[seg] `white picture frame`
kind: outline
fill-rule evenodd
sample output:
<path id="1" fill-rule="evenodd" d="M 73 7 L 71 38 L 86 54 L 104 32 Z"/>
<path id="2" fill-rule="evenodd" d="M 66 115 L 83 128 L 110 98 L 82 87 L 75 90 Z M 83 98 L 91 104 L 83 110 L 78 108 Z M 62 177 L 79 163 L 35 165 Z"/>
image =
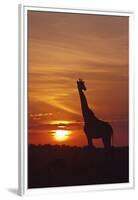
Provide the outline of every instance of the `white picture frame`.
<path id="1" fill-rule="evenodd" d="M 133 37 L 133 32 L 134 14 L 130 12 L 124 11 L 117 11 L 89 10 L 73 8 L 61 8 L 51 7 L 33 6 L 19 5 L 19 143 L 18 141 L 19 146 L 18 150 L 19 150 L 19 190 L 19 194 L 21 195 L 33 193 L 34 194 L 44 193 L 46 194 L 50 192 L 55 193 L 61 192 L 84 191 L 106 190 L 121 189 L 128 189 L 134 187 L 134 99 L 134 87 L 133 89 L 134 81 L 134 73 L 133 48 L 134 44 Z M 57 187 L 58 188 L 29 189 L 27 187 L 28 183 L 27 176 L 27 157 L 28 133 L 27 126 L 28 128 L 27 115 L 27 107 L 28 109 L 27 101 L 28 97 L 27 90 L 27 12 L 31 10 L 32 11 L 42 11 L 57 12 L 72 13 L 87 14 L 106 15 L 121 16 L 125 16 L 129 17 L 129 182 L 127 183 L 116 184 L 96 185 L 83 186 Z"/>

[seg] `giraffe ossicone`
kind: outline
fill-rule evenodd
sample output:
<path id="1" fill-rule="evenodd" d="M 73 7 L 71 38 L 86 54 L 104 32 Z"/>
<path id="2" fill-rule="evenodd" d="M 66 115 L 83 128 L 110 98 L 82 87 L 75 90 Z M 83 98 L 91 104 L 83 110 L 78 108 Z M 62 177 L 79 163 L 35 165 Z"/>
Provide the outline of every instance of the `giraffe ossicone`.
<path id="1" fill-rule="evenodd" d="M 79 90 L 85 90 L 86 91 L 87 90 L 85 85 L 85 81 L 84 83 L 83 79 L 79 78 L 77 81 L 77 85 Z"/>

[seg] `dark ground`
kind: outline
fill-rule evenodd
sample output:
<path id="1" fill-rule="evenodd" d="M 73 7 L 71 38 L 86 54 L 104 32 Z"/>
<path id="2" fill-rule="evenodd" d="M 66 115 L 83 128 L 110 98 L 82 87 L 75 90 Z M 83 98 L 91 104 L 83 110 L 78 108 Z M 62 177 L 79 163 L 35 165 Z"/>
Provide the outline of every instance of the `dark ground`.
<path id="1" fill-rule="evenodd" d="M 123 147 L 113 148 L 109 151 L 102 149 L 90 149 L 86 147 L 73 147 L 62 145 L 64 146 L 54 145 L 56 146 L 48 145 L 39 145 L 37 146 L 33 145 L 29 145 L 28 148 L 28 188 L 38 188 L 47 187 L 66 186 L 84 185 L 99 184 L 103 184 L 120 183 L 129 182 L 128 155 L 128 147 Z"/>

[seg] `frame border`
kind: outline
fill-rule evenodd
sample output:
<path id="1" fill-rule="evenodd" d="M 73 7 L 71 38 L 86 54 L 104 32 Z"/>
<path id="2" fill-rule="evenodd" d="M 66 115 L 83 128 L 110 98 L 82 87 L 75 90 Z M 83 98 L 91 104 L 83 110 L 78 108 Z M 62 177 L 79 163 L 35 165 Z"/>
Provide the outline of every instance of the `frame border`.
<path id="1" fill-rule="evenodd" d="M 19 47 L 18 45 L 19 50 L 18 59 L 19 59 L 18 63 L 19 67 L 18 74 L 18 82 L 19 86 L 18 97 L 18 109 L 19 113 L 18 124 L 18 194 L 22 196 L 24 194 L 28 195 L 33 194 L 47 194 L 50 192 L 54 193 L 69 192 L 81 192 L 103 190 L 129 189 L 134 189 L 135 184 L 134 173 L 135 170 L 134 165 L 134 150 L 135 146 L 134 141 L 134 56 L 133 58 L 134 52 L 134 12 L 121 11 L 109 10 L 105 11 L 101 10 L 82 9 L 74 8 L 61 8 L 53 7 L 33 6 L 29 6 L 20 4 L 18 7 L 18 41 Z M 28 133 L 27 126 L 28 128 L 27 119 L 27 115 L 28 111 L 27 106 L 27 75 L 27 11 L 41 11 L 69 13 L 88 14 L 106 15 L 121 16 L 125 16 L 129 17 L 129 183 L 104 184 L 96 185 L 71 186 L 65 187 L 58 187 L 29 189 L 27 188 L 28 182 L 27 178 L 28 174 L 27 168 L 28 154 Z"/>

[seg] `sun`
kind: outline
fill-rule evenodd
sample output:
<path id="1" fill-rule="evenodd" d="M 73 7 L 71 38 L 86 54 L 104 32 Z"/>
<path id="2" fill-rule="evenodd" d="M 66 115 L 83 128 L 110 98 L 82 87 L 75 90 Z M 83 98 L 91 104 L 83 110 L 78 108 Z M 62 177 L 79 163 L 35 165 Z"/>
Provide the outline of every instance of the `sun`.
<path id="1" fill-rule="evenodd" d="M 63 141 L 67 139 L 69 132 L 68 130 L 56 130 L 55 133 L 55 139 L 59 141 Z"/>

